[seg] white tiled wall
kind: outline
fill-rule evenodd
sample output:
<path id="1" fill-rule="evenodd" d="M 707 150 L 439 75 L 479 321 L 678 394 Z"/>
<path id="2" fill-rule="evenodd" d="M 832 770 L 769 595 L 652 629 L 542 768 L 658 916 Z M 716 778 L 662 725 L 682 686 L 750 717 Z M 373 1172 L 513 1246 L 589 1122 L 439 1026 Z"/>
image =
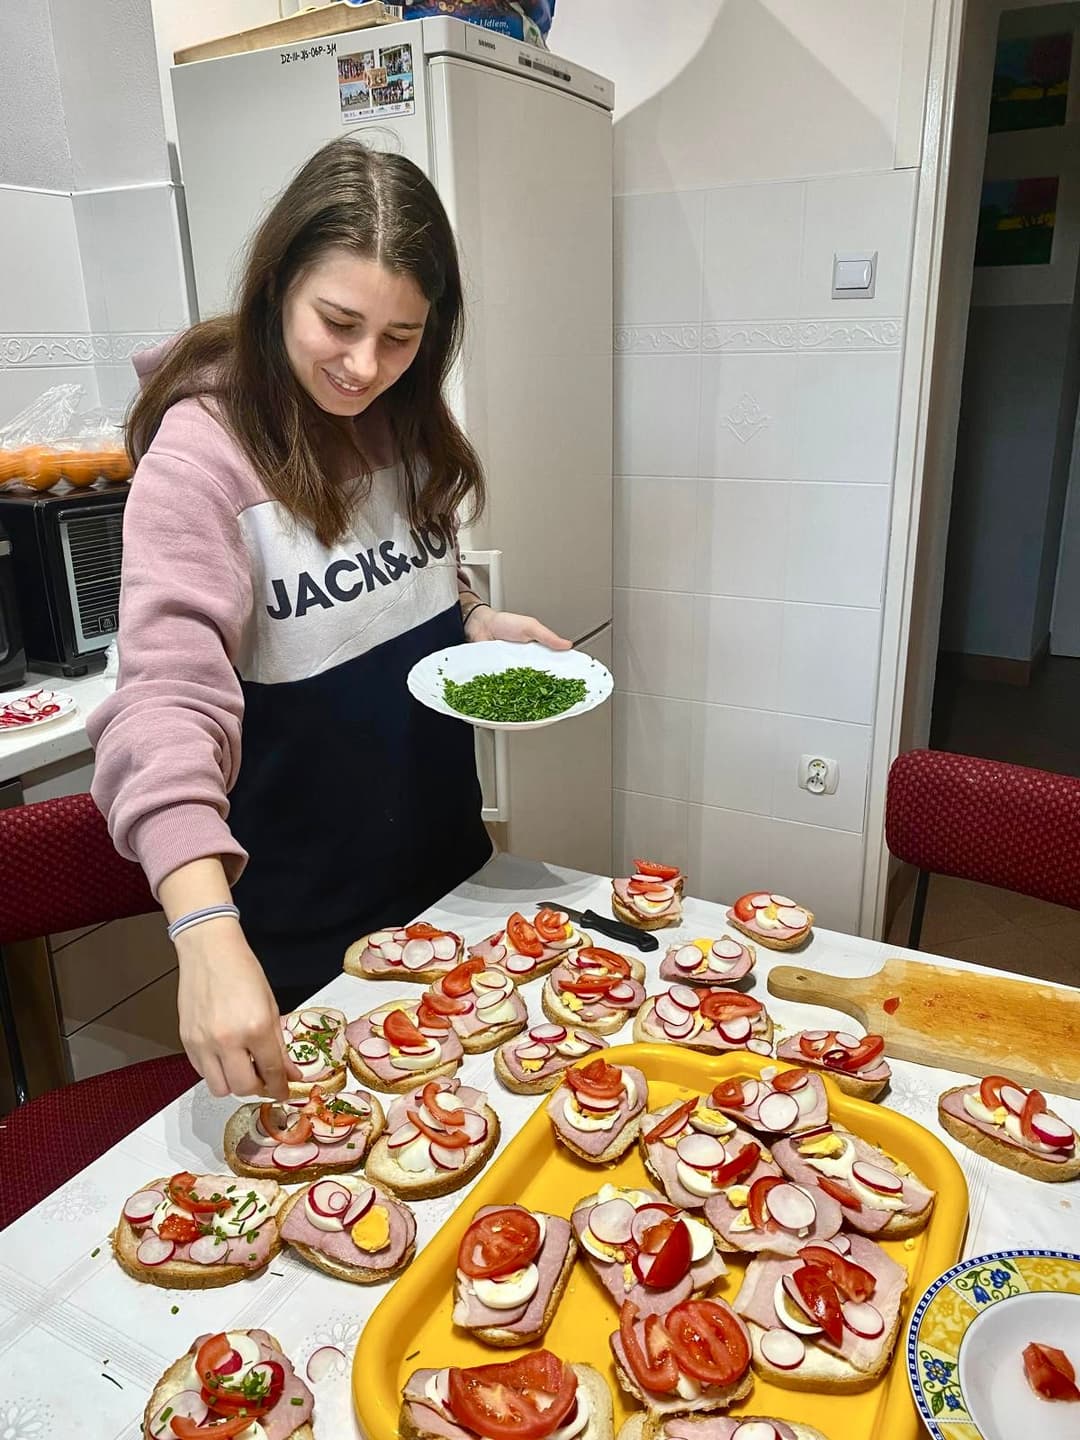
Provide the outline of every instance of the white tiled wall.
<path id="1" fill-rule="evenodd" d="M 624 197 L 616 200 L 616 853 L 622 865 L 646 851 L 689 866 L 695 892 L 719 900 L 765 884 L 802 897 L 825 925 L 857 929 L 867 775 L 889 519 L 916 175 L 898 171 Z M 876 299 L 864 302 L 831 299 L 832 253 L 860 249 L 879 251 Z M 797 766 L 804 752 L 836 759 L 841 779 L 836 795 L 815 797 L 797 787 Z"/>

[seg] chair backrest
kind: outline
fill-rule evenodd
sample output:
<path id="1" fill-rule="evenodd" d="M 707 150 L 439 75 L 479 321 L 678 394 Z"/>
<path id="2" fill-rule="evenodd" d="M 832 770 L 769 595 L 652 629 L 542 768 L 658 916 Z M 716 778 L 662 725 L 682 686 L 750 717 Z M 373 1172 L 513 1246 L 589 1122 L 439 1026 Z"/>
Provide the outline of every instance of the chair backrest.
<path id="1" fill-rule="evenodd" d="M 886 810 L 886 840 L 892 854 L 926 872 L 968 879 L 1080 910 L 1080 779 L 1022 766 L 935 750 L 915 750 L 897 756 L 889 773 Z"/>
<path id="2" fill-rule="evenodd" d="M 0 810 L 0 945 L 151 912 L 159 908 L 140 867 L 117 854 L 102 816 L 89 794 L 78 794 Z"/>

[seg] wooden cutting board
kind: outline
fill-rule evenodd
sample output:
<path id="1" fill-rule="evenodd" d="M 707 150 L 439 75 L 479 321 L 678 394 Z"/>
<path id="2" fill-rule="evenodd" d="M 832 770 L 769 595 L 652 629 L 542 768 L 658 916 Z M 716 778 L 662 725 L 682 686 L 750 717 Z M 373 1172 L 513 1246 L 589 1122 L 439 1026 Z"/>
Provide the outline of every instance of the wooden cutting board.
<path id="1" fill-rule="evenodd" d="M 888 1056 L 973 1075 L 1001 1074 L 1022 1085 L 1080 1099 L 1080 991 L 1017 980 L 985 971 L 955 970 L 898 958 L 888 960 L 876 974 L 852 979 L 794 966 L 773 967 L 768 977 L 768 990 L 775 996 L 800 1003 L 825 1005 L 851 1015 L 869 1031 L 884 1035 Z"/>

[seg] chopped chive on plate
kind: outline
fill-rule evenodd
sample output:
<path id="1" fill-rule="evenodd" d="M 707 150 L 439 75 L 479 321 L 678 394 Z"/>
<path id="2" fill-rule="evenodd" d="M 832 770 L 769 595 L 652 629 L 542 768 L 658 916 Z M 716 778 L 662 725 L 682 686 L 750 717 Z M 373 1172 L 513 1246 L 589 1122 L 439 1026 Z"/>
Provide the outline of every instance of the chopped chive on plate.
<path id="1" fill-rule="evenodd" d="M 590 711 L 608 699 L 614 687 L 611 674 L 602 663 L 582 651 L 552 651 L 537 643 L 520 644 L 504 641 L 486 641 L 459 645 L 431 654 L 415 664 L 407 677 L 408 689 L 418 701 L 438 712 L 482 728 L 516 731 L 540 728 Z M 510 714 L 520 718 L 494 718 Z"/>

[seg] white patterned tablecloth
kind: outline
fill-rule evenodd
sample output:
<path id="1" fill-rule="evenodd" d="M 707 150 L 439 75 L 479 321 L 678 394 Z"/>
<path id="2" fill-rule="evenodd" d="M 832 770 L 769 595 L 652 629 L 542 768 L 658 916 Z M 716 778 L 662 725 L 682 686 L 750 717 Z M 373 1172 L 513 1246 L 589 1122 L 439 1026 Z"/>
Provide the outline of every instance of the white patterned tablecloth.
<path id="1" fill-rule="evenodd" d="M 145 1401 L 160 1375 L 200 1332 L 261 1325 L 277 1335 L 301 1373 L 315 1348 L 334 1343 L 348 1353 L 387 1288 L 352 1286 L 315 1271 L 286 1249 L 262 1275 L 223 1289 L 172 1291 L 134 1282 L 113 1262 L 107 1238 L 125 1198 L 151 1178 L 183 1169 L 205 1172 L 224 1170 L 220 1138 L 236 1100 L 216 1100 L 200 1085 L 153 1118 L 0 1235 L 0 1437 L 4 1440 L 138 1440 Z M 943 1134 L 936 1122 L 937 1094 L 970 1076 L 893 1061 L 893 1081 L 883 1103 L 922 1123 L 954 1151 L 967 1176 L 971 1206 L 966 1256 L 1014 1246 L 1080 1249 L 1080 1194 L 1076 1185 L 1045 1185 L 992 1165 Z M 502 926 L 510 912 L 548 899 L 609 914 L 610 881 L 500 855 L 428 916 L 474 943 Z M 959 967 L 957 963 L 819 929 L 798 963 L 852 976 L 871 973 L 893 953 Z M 828 1025 L 851 1028 L 842 1014 L 768 997 L 765 980 L 771 965 L 792 959 L 760 948 L 752 993 L 765 1000 L 781 1032 Z M 494 1078 L 492 1055 L 466 1056 L 461 1079 L 487 1089 L 501 1118 L 503 1147 L 540 1101 L 507 1093 Z M 352 1412 L 348 1373 L 315 1386 L 317 1440 L 348 1440 L 361 1434 Z M 418 994 L 416 986 L 366 982 L 343 974 L 317 996 L 352 1017 L 386 1000 Z M 646 959 L 649 991 L 657 991 L 659 960 L 672 938 L 719 934 L 724 928 L 724 908 L 690 898 L 685 904 L 682 930 L 660 932 L 661 948 Z M 449 1196 L 417 1204 L 418 1246 L 423 1246 L 468 1195 L 468 1187 Z M 540 982 L 524 988 L 532 1022 L 541 1023 Z M 1054 1107 L 1075 1126 L 1080 1125 L 1080 1102 L 1061 1100 Z M 629 1042 L 630 1024 L 611 1043 Z"/>

